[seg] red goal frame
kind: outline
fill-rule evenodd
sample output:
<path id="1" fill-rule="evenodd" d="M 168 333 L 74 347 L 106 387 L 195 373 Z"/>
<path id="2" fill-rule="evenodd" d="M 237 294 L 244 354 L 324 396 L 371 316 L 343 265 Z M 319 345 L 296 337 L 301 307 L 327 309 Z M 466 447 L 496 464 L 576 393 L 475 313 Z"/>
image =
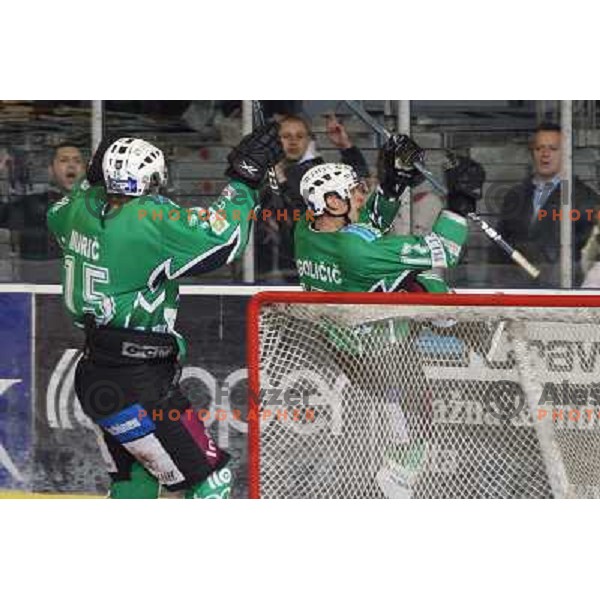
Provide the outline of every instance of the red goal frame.
<path id="1" fill-rule="evenodd" d="M 248 474 L 249 498 L 260 498 L 260 412 L 258 402 L 260 395 L 259 368 L 259 320 L 261 307 L 268 304 L 281 303 L 306 304 L 407 305 L 448 306 L 507 306 L 540 307 L 600 307 L 600 295 L 593 294 L 507 294 L 503 293 L 477 294 L 383 293 L 278 292 L 260 292 L 252 297 L 247 305 L 246 340 L 248 377 Z"/>

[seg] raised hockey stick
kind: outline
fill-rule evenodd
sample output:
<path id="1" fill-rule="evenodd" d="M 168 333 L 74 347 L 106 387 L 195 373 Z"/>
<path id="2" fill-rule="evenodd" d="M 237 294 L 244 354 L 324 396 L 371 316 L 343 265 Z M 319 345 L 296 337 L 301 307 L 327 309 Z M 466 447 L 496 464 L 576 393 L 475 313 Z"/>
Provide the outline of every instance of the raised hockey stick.
<path id="1" fill-rule="evenodd" d="M 473 212 L 466 215 L 471 221 L 478 224 L 486 236 L 500 247 L 512 260 L 526 271 L 532 278 L 536 279 L 540 275 L 540 270 L 528 261 L 523 254 L 514 248 L 490 225 L 478 215 Z M 356 101 L 346 100 L 345 102 L 352 112 L 376 132 L 382 136 L 387 140 L 392 134 L 374 118 L 366 112 L 364 108 Z M 446 186 L 437 180 L 433 174 L 420 161 L 414 161 L 413 164 L 416 169 L 421 172 L 430 184 L 444 196 L 448 195 L 448 190 Z"/>
<path id="2" fill-rule="evenodd" d="M 259 126 L 264 126 L 266 122 L 262 105 L 259 100 L 252 100 L 252 106 L 255 123 Z M 267 175 L 270 189 L 275 195 L 279 196 L 281 195 L 279 186 L 274 167 L 270 167 L 267 172 Z"/>

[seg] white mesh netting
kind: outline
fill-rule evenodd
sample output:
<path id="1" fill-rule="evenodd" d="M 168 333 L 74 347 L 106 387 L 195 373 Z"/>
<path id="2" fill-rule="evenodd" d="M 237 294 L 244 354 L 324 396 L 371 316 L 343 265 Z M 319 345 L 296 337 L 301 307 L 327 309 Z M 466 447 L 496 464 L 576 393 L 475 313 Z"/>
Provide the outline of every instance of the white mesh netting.
<path id="1" fill-rule="evenodd" d="M 600 496 L 600 309 L 446 306 L 271 304 L 262 306 L 259 327 L 260 382 L 262 406 L 259 444 L 261 497 L 274 498 L 527 498 Z"/>

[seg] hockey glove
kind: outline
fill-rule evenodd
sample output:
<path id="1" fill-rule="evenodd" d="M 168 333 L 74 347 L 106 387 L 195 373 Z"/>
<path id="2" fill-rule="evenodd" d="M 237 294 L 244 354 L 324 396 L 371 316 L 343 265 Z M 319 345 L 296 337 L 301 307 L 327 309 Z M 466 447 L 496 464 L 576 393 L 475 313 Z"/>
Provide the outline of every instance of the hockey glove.
<path id="1" fill-rule="evenodd" d="M 482 190 L 485 179 L 485 171 L 481 164 L 468 157 L 455 156 L 454 154 L 448 152 L 448 162 L 445 168 L 445 175 L 448 192 L 448 208 L 452 211 L 465 216 L 469 213 L 476 211 L 476 205 L 482 196 Z"/>
<path id="2" fill-rule="evenodd" d="M 400 196 L 407 187 L 414 187 L 420 184 L 424 179 L 423 175 L 413 166 L 415 161 L 423 162 L 425 152 L 409 136 L 396 134 L 387 140 L 380 153 L 378 165 L 378 176 L 381 188 L 384 194 L 389 197 L 396 198 Z"/>
<path id="3" fill-rule="evenodd" d="M 227 177 L 239 180 L 255 189 L 259 187 L 268 169 L 273 166 L 283 158 L 284 154 L 279 138 L 277 123 L 270 123 L 256 129 L 242 139 L 238 146 L 232 149 L 227 158 L 229 165 L 225 173 Z"/>

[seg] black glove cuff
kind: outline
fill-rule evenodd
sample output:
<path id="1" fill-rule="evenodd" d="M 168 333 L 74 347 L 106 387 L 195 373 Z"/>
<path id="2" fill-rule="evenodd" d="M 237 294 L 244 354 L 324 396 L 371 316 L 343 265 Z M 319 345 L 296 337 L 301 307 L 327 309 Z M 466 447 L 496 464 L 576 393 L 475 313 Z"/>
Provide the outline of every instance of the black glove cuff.
<path id="1" fill-rule="evenodd" d="M 379 184 L 382 191 L 385 196 L 391 199 L 398 199 L 404 192 L 408 186 L 406 182 L 402 181 L 394 180 L 390 180 L 386 181 L 383 181 Z"/>
<path id="2" fill-rule="evenodd" d="M 237 168 L 231 165 L 225 170 L 225 176 L 229 179 L 234 179 L 243 183 L 249 187 L 254 189 L 258 189 L 261 185 L 264 178 L 264 171 L 260 177 L 256 176 L 249 176 L 242 172 Z"/>

